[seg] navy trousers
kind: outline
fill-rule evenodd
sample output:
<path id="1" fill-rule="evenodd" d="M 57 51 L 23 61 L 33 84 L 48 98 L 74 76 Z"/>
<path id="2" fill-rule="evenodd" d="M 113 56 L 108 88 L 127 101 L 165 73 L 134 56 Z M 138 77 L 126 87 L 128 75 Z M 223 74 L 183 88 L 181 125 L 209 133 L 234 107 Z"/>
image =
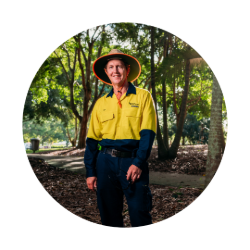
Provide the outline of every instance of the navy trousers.
<path id="1" fill-rule="evenodd" d="M 139 179 L 132 184 L 131 184 L 126 180 L 126 176 L 128 169 L 132 164 L 133 158 L 125 158 L 113 157 L 110 155 L 99 152 L 96 163 L 97 181 L 97 201 L 100 212 L 102 224 L 107 226 L 118 227 L 124 227 L 122 214 L 123 208 L 123 195 L 125 195 L 127 201 L 131 223 L 132 227 L 144 226 L 152 223 L 150 212 L 152 208 L 152 196 L 148 186 L 149 182 L 149 175 L 148 164 L 146 161 L 142 167 L 142 173 Z"/>

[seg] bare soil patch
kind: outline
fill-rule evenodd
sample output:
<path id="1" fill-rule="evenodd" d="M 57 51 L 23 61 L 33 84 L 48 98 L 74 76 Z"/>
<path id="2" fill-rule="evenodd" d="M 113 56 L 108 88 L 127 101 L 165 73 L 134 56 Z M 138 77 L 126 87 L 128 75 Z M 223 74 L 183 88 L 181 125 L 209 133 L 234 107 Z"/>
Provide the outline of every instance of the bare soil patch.
<path id="1" fill-rule="evenodd" d="M 97 206 L 96 193 L 87 189 L 86 178 L 84 175 L 74 173 L 66 170 L 58 169 L 46 163 L 44 160 L 36 158 L 29 158 L 30 163 L 33 170 L 38 179 L 50 195 L 61 205 L 74 214 L 82 218 L 95 223 L 101 224 L 99 212 Z M 202 192 L 202 189 L 194 188 L 186 188 L 168 187 L 160 185 L 149 185 L 153 196 L 153 207 L 151 212 L 153 223 L 159 222 L 172 216 L 181 211 L 194 201 Z M 124 198 L 124 208 L 123 212 L 124 224 L 127 227 L 131 227 L 130 223 L 127 204 Z"/>

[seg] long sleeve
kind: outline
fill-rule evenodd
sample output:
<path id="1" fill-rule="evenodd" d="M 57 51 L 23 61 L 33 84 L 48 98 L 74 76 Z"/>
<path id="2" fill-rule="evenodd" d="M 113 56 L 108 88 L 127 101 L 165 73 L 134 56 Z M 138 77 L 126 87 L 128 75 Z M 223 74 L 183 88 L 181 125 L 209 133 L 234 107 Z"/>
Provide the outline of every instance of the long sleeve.
<path id="1" fill-rule="evenodd" d="M 133 162 L 133 166 L 134 165 L 140 168 L 142 164 L 142 163 L 146 161 L 150 155 L 150 154 L 154 140 L 156 133 L 157 122 L 155 109 L 151 94 L 148 92 L 145 103 L 142 116 L 140 135 L 139 149 L 137 151 L 136 157 Z"/>
<path id="2" fill-rule="evenodd" d="M 92 112 L 90 124 L 87 136 L 86 144 L 86 148 L 84 157 L 84 161 L 86 169 L 86 178 L 96 176 L 96 169 L 95 171 L 96 160 L 98 153 L 98 146 L 97 148 L 98 143 L 101 139 L 100 126 L 100 124 L 97 113 L 98 101 L 97 101 Z"/>

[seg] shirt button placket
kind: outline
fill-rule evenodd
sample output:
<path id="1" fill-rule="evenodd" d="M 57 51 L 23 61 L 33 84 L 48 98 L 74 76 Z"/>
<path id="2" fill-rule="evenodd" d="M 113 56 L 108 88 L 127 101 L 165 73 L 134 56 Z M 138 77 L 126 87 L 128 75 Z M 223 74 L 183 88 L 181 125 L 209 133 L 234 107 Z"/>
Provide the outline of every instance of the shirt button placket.
<path id="1" fill-rule="evenodd" d="M 117 127 L 117 138 L 120 139 L 121 139 L 120 133 L 120 129 L 121 117 L 121 109 L 119 106 L 117 109 L 117 115 L 118 119 L 117 120 L 117 125 L 116 123 Z"/>

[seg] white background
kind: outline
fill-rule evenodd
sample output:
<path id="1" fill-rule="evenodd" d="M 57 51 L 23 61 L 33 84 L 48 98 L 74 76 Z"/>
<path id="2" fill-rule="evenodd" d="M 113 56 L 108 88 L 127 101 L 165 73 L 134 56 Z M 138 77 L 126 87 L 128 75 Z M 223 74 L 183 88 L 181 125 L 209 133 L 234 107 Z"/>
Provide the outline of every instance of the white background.
<path id="1" fill-rule="evenodd" d="M 214 249 L 249 249 L 250 245 L 247 238 L 249 234 L 249 151 L 248 147 L 249 135 L 249 111 L 249 17 L 247 1 L 156 1 L 73 1 L 7 1 L 1 3 L 1 99 L 1 199 L 1 240 L 1 249 L 81 249 L 85 248 L 98 249 Z M 22 118 L 23 106 L 30 83 L 43 62 L 56 47 L 77 33 L 95 26 L 114 22 L 135 22 L 156 26 L 176 35 L 191 45 L 207 62 L 215 73 L 224 93 L 228 111 L 228 139 L 224 157 L 220 167 L 212 183 L 196 201 L 187 208 L 175 216 L 162 222 L 147 227 L 124 229 L 104 227 L 81 219 L 69 212 L 51 198 L 38 181 L 30 168 L 24 149 L 22 137 Z"/>

